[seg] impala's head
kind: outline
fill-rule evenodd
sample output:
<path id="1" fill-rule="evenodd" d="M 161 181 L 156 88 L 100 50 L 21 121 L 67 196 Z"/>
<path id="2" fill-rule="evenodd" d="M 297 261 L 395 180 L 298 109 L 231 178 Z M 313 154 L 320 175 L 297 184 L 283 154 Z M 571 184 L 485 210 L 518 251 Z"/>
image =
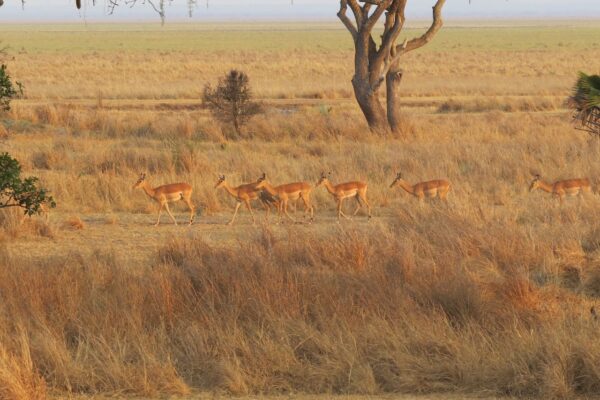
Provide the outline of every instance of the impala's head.
<path id="1" fill-rule="evenodd" d="M 263 188 L 266 184 L 267 183 L 266 178 L 266 173 L 262 172 L 264 173 L 257 179 L 256 184 L 256 188 L 261 189 L 259 188 Z"/>
<path id="2" fill-rule="evenodd" d="M 327 174 L 324 173 L 326 172 L 322 172 L 319 179 L 316 184 L 316 187 L 318 187 L 322 185 L 329 180 L 329 176 L 331 176 L 331 172 L 330 172 Z"/>
<path id="3" fill-rule="evenodd" d="M 402 176 L 401 172 L 398 172 L 393 182 L 391 183 L 390 188 L 393 188 L 401 179 L 402 181 Z"/>
<path id="4" fill-rule="evenodd" d="M 141 173 L 138 179 L 135 184 L 134 183 L 133 189 L 136 189 L 141 187 L 145 181 L 146 174 L 145 173 Z"/>
<path id="5" fill-rule="evenodd" d="M 538 188 L 539 187 L 541 178 L 539 174 L 537 174 L 536 176 L 535 174 L 533 181 L 531 182 L 529 190 L 530 192 Z"/>
<path id="6" fill-rule="evenodd" d="M 225 183 L 226 179 L 225 175 L 220 175 L 216 184 L 215 185 L 215 189 L 222 187 Z"/>

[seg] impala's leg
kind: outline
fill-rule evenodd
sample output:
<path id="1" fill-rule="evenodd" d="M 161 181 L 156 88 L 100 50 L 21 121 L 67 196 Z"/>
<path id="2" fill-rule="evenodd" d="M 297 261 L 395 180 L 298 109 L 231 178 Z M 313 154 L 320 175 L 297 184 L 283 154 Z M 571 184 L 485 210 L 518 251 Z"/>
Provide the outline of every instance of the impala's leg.
<path id="1" fill-rule="evenodd" d="M 277 203 L 277 224 L 281 224 L 283 208 L 283 204 L 284 204 L 283 200 L 279 200 Z"/>
<path id="2" fill-rule="evenodd" d="M 227 225 L 231 225 L 233 224 L 239 209 L 242 203 L 238 201 L 236 204 L 236 205 L 232 219 L 227 223 Z"/>
<path id="3" fill-rule="evenodd" d="M 449 207 L 448 199 L 447 196 L 449 192 L 449 188 L 447 188 L 441 192 L 439 192 L 440 201 L 447 207 Z"/>
<path id="4" fill-rule="evenodd" d="M 266 212 L 265 216 L 265 220 L 268 224 L 269 216 L 271 208 L 270 204 L 266 201 L 262 201 L 262 203 L 264 207 Z"/>
<path id="5" fill-rule="evenodd" d="M 195 217 L 195 208 L 189 196 L 183 198 L 183 201 L 186 203 L 190 210 L 190 223 L 188 224 L 192 225 Z"/>
<path id="6" fill-rule="evenodd" d="M 357 216 L 356 215 L 362 206 L 359 195 L 357 194 L 355 197 L 356 203 L 357 201 L 357 206 L 355 210 L 352 215 L 355 216 Z"/>
<path id="7" fill-rule="evenodd" d="M 340 215 L 346 218 L 346 219 L 350 219 L 350 217 L 349 217 L 343 212 L 342 208 L 343 202 L 343 198 L 342 198 L 338 200 L 338 221 Z"/>
<path id="8" fill-rule="evenodd" d="M 160 224 L 160 220 L 162 209 L 164 205 L 164 203 L 160 203 L 159 209 L 157 222 L 156 222 L 155 226 L 158 226 Z"/>
<path id="9" fill-rule="evenodd" d="M 422 208 L 424 204 L 424 193 L 422 192 L 417 192 L 416 195 L 418 199 L 420 207 Z"/>
<path id="10" fill-rule="evenodd" d="M 366 190 L 365 192 L 360 193 L 360 198 L 365 204 L 368 210 L 368 218 L 370 219 L 372 216 L 371 211 L 371 207 L 367 200 L 366 194 Z"/>
<path id="11" fill-rule="evenodd" d="M 301 195 L 305 208 L 305 216 L 308 215 L 310 216 L 310 220 L 311 222 L 314 218 L 314 211 L 310 201 L 310 195 L 308 194 L 303 194 L 305 195 Z"/>
<path id="12" fill-rule="evenodd" d="M 438 189 L 438 196 L 441 201 L 447 201 L 447 198 L 446 198 L 448 191 L 447 189 L 441 189 L 443 190 Z"/>
<path id="13" fill-rule="evenodd" d="M 254 226 L 256 223 L 254 214 L 250 204 L 250 200 L 248 199 L 246 199 L 245 202 L 245 204 L 252 217 L 253 223 Z"/>
<path id="14" fill-rule="evenodd" d="M 176 224 L 177 226 L 177 224 L 176 220 L 170 211 L 170 209 L 168 204 L 166 201 L 165 206 L 166 210 L 169 215 L 173 221 L 175 226 Z"/>
<path id="15" fill-rule="evenodd" d="M 291 217 L 287 210 L 288 204 L 288 199 L 285 199 L 282 203 L 282 207 L 285 214 L 289 219 L 295 223 L 297 221 L 292 217 Z M 295 202 L 294 203 L 295 205 Z"/>

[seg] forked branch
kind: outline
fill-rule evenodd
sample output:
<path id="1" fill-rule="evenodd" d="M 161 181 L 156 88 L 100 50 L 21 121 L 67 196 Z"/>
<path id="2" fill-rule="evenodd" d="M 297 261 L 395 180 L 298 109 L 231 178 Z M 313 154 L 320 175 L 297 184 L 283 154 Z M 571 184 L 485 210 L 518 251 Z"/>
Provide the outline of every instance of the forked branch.
<path id="1" fill-rule="evenodd" d="M 340 0 L 340 9 L 337 14 L 338 18 L 340 19 L 352 36 L 354 41 L 356 41 L 357 35 L 357 28 L 348 17 L 346 14 L 348 6 L 348 0 Z"/>
<path id="2" fill-rule="evenodd" d="M 442 11 L 443 5 L 444 7 L 445 0 L 437 0 L 436 4 L 433 7 L 433 18 L 431 26 L 429 28 L 422 36 L 409 40 L 403 48 L 397 47 L 396 52 L 396 57 L 419 48 L 423 46 L 429 42 L 441 28 L 443 26 Z"/>

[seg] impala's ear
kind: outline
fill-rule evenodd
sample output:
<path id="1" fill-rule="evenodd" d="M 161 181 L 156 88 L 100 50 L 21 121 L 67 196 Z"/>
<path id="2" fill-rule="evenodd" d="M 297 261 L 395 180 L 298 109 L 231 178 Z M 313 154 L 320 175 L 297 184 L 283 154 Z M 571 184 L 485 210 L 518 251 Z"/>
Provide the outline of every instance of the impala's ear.
<path id="1" fill-rule="evenodd" d="M 397 179 L 401 179 L 402 175 L 401 172 L 398 172 L 396 177 Z"/>
<path id="2" fill-rule="evenodd" d="M 262 175 L 260 178 L 264 180 L 265 178 L 266 180 L 266 174 L 264 171 Z"/>

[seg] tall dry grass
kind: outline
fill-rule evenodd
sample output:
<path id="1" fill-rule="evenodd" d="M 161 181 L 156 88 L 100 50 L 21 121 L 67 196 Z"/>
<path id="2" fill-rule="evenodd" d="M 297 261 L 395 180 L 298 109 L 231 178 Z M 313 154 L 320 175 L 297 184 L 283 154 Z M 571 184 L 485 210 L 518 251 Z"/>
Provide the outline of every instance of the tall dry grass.
<path id="1" fill-rule="evenodd" d="M 195 189 L 194 200 L 203 205 L 204 212 L 213 213 L 229 209 L 232 200 L 213 189 L 217 176 L 225 173 L 233 184 L 255 181 L 262 172 L 266 172 L 274 183 L 304 180 L 315 183 L 321 171 L 333 171 L 333 182 L 361 179 L 369 182 L 369 197 L 378 208 L 410 202 L 405 192 L 387 190 L 391 180 L 399 170 L 412 182 L 444 177 L 453 182 L 455 200 L 474 207 L 505 206 L 521 213 L 541 198 L 551 204 L 550 199 L 542 193 L 526 194 L 532 175 L 540 173 L 548 181 L 588 175 L 595 183 L 599 182 L 598 144 L 572 128 L 567 113 L 507 112 L 498 111 L 419 114 L 407 114 L 407 134 L 401 137 L 380 137 L 370 134 L 357 111 L 331 111 L 325 114 L 314 108 L 305 108 L 292 115 L 272 114 L 253 120 L 247 128 L 248 137 L 236 142 L 225 141 L 218 128 L 201 115 L 164 115 L 160 112 L 129 113 L 128 124 L 104 131 L 103 125 L 87 125 L 85 112 L 67 125 L 33 122 L 17 108 L 6 149 L 21 162 L 27 174 L 39 176 L 57 200 L 63 212 L 150 212 L 154 209 L 143 193 L 132 191 L 131 187 L 140 172 L 146 172 L 152 185 L 178 181 L 188 181 Z M 332 202 L 325 190 L 318 190 L 314 192 L 321 208 L 327 209 Z M 214 128 L 214 136 L 206 137 L 203 132 Z M 110 115 L 101 119 L 108 124 L 113 122 Z"/>
<path id="2" fill-rule="evenodd" d="M 559 285 L 561 276 L 546 269 L 557 258 L 550 243 L 537 242 L 523 229 L 487 216 L 477 220 L 462 212 L 454 214 L 442 209 L 397 212 L 389 224 L 377 223 L 361 227 L 335 229 L 334 234 L 289 232 L 284 237 L 265 229 L 235 246 L 213 246 L 198 238 L 171 240 L 148 267 L 130 268 L 109 252 L 99 250 L 91 257 L 50 258 L 36 265 L 4 255 L 0 262 L 0 344 L 0 389 L 9 398 L 42 398 L 46 390 L 73 393 L 116 393 L 133 395 L 184 394 L 194 390 L 234 393 L 418 393 L 451 392 L 555 398 L 592 395 L 600 388 L 598 323 L 587 310 L 591 303 Z M 577 289 L 599 286 L 586 280 L 599 269 L 596 262 L 582 263 L 583 278 Z"/>
<path id="3" fill-rule="evenodd" d="M 78 47 L 80 53 L 18 50 L 10 72 L 27 87 L 28 98 L 15 103 L 12 111 L 0 121 L 0 147 L 21 161 L 25 174 L 39 176 L 59 204 L 48 225 L 39 218 L 23 219 L 17 211 L 0 212 L 0 399 L 44 399 L 48 393 L 158 397 L 204 391 L 233 394 L 260 393 L 443 393 L 550 398 L 595 396 L 600 386 L 598 324 L 590 309 L 600 296 L 600 198 L 594 195 L 559 206 L 547 194 L 526 192 L 533 173 L 550 180 L 586 176 L 599 186 L 600 145 L 574 130 L 562 105 L 576 68 L 593 68 L 600 59 L 594 42 L 584 51 L 540 44 L 515 50 L 504 40 L 502 50 L 492 44 L 474 50 L 449 41 L 435 51 L 416 53 L 406 60 L 407 80 L 403 83 L 405 124 L 402 135 L 383 137 L 370 134 L 349 92 L 351 54 L 340 47 L 226 52 L 217 50 L 120 52 L 113 48 L 98 53 Z M 154 185 L 178 181 L 190 182 L 203 215 L 231 212 L 232 198 L 213 189 L 217 175 L 224 173 L 233 184 L 254 180 L 264 171 L 274 183 L 303 180 L 315 182 L 321 171 L 333 171 L 333 181 L 367 180 L 375 217 L 371 222 L 330 223 L 334 203 L 325 189 L 314 190 L 318 218 L 314 225 L 222 231 L 195 225 L 164 244 L 166 235 L 130 223 L 128 214 L 157 212 L 145 195 L 130 188 L 142 170 Z M 267 103 L 268 113 L 252 120 L 240 141 L 227 141 L 227 131 L 213 122 L 195 100 L 205 82 L 240 64 L 245 65 L 258 95 Z M 447 204 L 428 203 L 421 207 L 406 193 L 388 188 L 398 170 L 411 182 L 447 177 L 454 185 Z M 141 264 L 130 257 L 137 245 L 146 253 Z M 26 246 L 51 250 L 30 256 Z M 134 244 L 122 253 L 113 249 L 118 243 Z"/>

